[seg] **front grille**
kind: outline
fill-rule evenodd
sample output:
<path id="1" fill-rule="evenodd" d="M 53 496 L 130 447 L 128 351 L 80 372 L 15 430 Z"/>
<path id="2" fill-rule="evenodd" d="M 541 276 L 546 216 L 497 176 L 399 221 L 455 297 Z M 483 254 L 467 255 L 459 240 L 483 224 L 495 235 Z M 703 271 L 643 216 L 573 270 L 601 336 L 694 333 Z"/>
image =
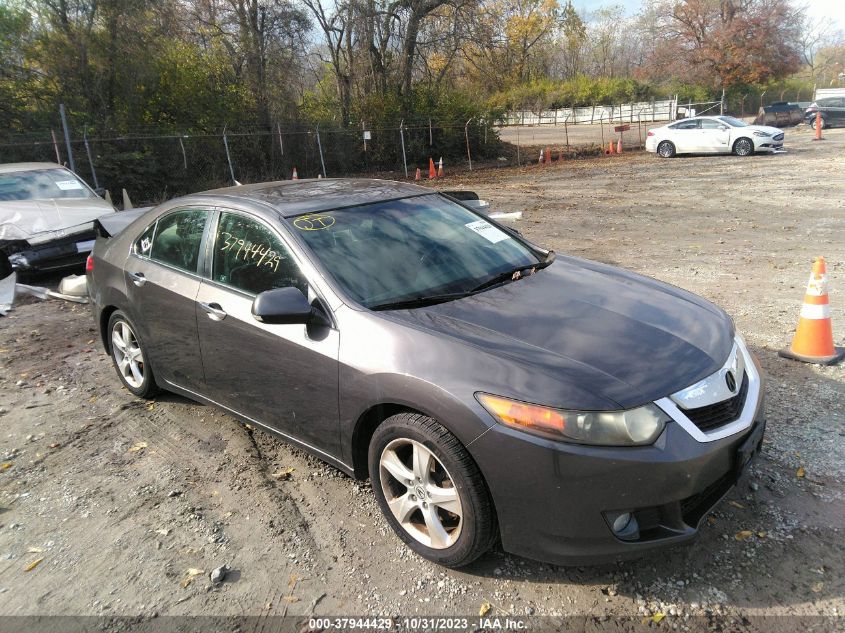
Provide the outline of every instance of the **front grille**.
<path id="1" fill-rule="evenodd" d="M 683 412 L 701 431 L 706 432 L 735 421 L 740 415 L 746 400 L 749 385 L 748 374 L 744 373 L 742 382 L 739 392 L 731 398 L 713 404 L 686 410 Z"/>
<path id="2" fill-rule="evenodd" d="M 784 139 L 784 135 L 785 134 L 782 133 L 778 134 L 773 137 L 775 141 L 781 141 Z"/>

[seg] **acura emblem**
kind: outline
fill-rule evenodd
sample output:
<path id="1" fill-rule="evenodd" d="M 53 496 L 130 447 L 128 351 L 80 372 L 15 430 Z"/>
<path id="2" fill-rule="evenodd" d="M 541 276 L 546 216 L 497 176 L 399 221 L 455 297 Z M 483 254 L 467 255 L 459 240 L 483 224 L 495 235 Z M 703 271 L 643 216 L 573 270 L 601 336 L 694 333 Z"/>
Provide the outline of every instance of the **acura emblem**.
<path id="1" fill-rule="evenodd" d="M 731 392 L 735 392 L 736 388 L 736 379 L 732 371 L 728 371 L 725 376 L 726 385 Z"/>

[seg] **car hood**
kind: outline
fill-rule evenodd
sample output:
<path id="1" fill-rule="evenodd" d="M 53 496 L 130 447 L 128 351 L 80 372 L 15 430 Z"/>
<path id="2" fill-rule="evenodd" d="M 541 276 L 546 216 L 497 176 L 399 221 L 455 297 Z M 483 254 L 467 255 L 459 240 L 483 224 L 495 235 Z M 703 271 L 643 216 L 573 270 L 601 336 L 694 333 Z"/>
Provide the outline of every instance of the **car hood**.
<path id="1" fill-rule="evenodd" d="M 496 356 L 559 379 L 557 393 L 508 393 L 523 399 L 549 405 L 576 408 L 567 398 L 567 385 L 576 393 L 577 408 L 629 408 L 664 397 L 696 382 L 720 369 L 732 349 L 734 335 L 732 321 L 722 310 L 703 299 L 678 288 L 610 266 L 568 257 L 559 257 L 552 265 L 533 276 L 459 300 L 417 309 L 390 312 L 393 318 L 452 338 Z M 591 404 L 582 394 L 595 394 L 595 404 Z"/>
<path id="2" fill-rule="evenodd" d="M 0 240 L 28 240 L 31 244 L 58 238 L 76 231 L 68 229 L 74 229 L 108 213 L 114 213 L 114 209 L 107 201 L 97 198 L 86 199 L 60 199 L 9 201 L 0 202 Z"/>

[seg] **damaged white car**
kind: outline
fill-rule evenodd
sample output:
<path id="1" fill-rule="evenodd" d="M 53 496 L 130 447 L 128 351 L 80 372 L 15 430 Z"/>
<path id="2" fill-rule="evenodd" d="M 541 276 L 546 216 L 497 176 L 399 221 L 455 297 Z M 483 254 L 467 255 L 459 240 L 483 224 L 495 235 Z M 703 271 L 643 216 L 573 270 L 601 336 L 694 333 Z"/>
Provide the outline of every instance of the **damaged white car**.
<path id="1" fill-rule="evenodd" d="M 74 173 L 60 165 L 51 163 L 18 163 L 0 165 L 0 278 L 6 277 L 12 270 L 27 271 L 46 271 L 66 268 L 83 264 L 92 248 L 95 235 L 93 222 L 96 218 L 116 212 L 114 207 L 98 195 Z"/>

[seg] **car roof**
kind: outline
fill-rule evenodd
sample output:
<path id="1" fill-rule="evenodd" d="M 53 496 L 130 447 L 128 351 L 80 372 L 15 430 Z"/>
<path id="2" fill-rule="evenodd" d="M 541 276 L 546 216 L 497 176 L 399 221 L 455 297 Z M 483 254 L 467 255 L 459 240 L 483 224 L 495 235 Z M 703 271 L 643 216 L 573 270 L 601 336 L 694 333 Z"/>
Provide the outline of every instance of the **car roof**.
<path id="1" fill-rule="evenodd" d="M 26 171 L 49 169 L 54 169 L 59 168 L 64 169 L 64 166 L 56 163 L 42 162 L 25 162 L 23 163 L 16 163 L 0 164 L 0 173 L 10 173 Z"/>
<path id="2" fill-rule="evenodd" d="M 221 198 L 220 197 L 254 201 L 274 207 L 283 217 L 290 217 L 308 212 L 317 212 L 434 193 L 433 190 L 415 185 L 390 180 L 355 178 L 338 178 L 336 179 L 309 179 L 268 182 L 234 186 L 206 191 L 192 196 Z"/>

